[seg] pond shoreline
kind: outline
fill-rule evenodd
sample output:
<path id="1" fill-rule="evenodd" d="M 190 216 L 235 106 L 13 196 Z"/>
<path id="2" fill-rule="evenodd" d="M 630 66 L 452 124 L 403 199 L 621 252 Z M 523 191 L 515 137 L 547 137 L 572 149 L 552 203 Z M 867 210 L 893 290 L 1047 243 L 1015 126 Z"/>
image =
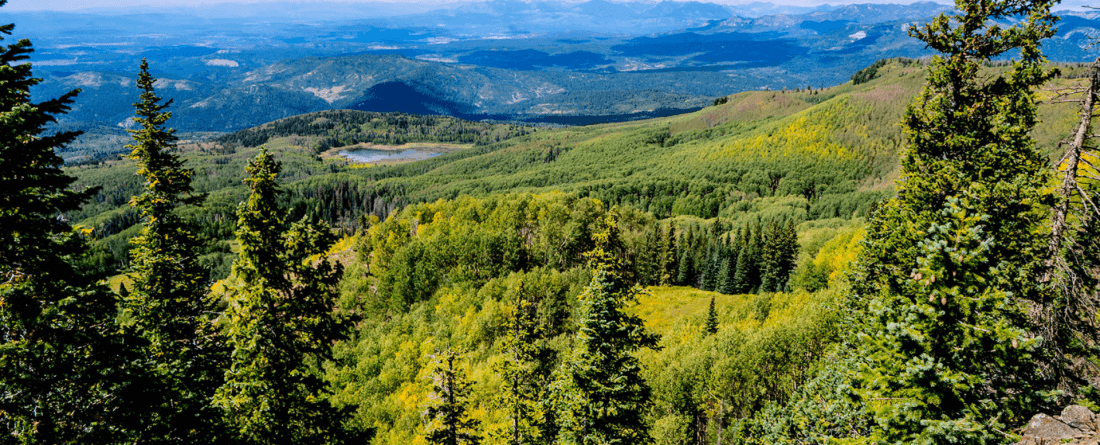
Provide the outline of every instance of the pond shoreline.
<path id="1" fill-rule="evenodd" d="M 441 143 L 412 143 L 396 146 L 365 143 L 333 148 L 321 153 L 321 157 L 326 158 L 343 159 L 354 163 L 369 164 L 391 164 L 409 162 L 426 159 L 442 154 L 469 148 L 471 145 L 465 145 Z"/>

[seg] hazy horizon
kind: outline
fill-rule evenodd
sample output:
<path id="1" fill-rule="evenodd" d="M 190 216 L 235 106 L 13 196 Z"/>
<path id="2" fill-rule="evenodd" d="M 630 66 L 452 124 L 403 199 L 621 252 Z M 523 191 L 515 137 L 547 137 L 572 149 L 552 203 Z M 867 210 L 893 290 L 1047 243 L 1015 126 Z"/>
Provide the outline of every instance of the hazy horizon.
<path id="1" fill-rule="evenodd" d="M 204 1 L 172 0 L 113 0 L 109 2 L 102 2 L 79 0 L 53 0 L 49 2 L 38 0 L 10 0 L 0 11 L 20 12 L 31 11 L 106 12 L 135 8 L 150 10 L 225 8 L 271 4 L 298 4 L 307 5 L 312 4 L 337 5 L 353 7 L 361 5 L 384 6 L 396 13 L 401 13 L 400 9 L 407 9 L 410 14 L 431 10 L 485 2 L 490 0 L 287 0 L 226 0 Z M 770 3 L 778 5 L 809 7 L 829 5 L 865 4 L 909 4 L 927 1 L 944 4 L 951 4 L 952 2 L 940 0 L 851 0 L 847 1 L 827 0 L 775 0 L 771 1 L 749 0 L 670 0 L 680 2 L 692 1 L 730 6 L 743 5 L 753 3 Z M 658 3 L 664 0 L 606 0 L 615 3 Z M 558 1 L 558 3 L 582 3 L 589 0 Z"/>

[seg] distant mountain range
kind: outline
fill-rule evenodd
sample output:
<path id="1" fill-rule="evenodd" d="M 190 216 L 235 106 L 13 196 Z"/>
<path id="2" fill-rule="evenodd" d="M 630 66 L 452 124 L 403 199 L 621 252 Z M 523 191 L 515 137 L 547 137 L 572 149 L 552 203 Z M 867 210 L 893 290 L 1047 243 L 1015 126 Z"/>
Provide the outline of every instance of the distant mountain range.
<path id="1" fill-rule="evenodd" d="M 126 126 L 137 94 L 132 82 L 140 57 L 149 59 L 163 96 L 175 99 L 173 125 L 185 131 L 230 131 L 297 114 L 336 108 L 446 114 L 475 119 L 584 123 L 658 116 L 700 108 L 718 97 L 746 90 L 821 87 L 845 82 L 852 73 L 880 58 L 929 56 L 923 44 L 907 35 L 907 29 L 949 9 L 943 5 L 927 2 L 904 5 L 865 4 L 803 10 L 796 14 L 756 15 L 788 8 L 760 2 L 736 7 L 697 2 L 621 3 L 599 0 L 568 4 L 540 1 L 495 0 L 409 15 L 345 21 L 258 21 L 167 13 L 127 15 L 15 13 L 16 37 L 31 36 L 40 50 L 31 61 L 44 81 L 33 93 L 44 99 L 78 87 L 84 90 L 66 121 Z M 1048 58 L 1055 61 L 1087 61 L 1096 56 L 1086 48 L 1100 26 L 1095 14 L 1064 14 L 1058 34 L 1043 45 Z"/>

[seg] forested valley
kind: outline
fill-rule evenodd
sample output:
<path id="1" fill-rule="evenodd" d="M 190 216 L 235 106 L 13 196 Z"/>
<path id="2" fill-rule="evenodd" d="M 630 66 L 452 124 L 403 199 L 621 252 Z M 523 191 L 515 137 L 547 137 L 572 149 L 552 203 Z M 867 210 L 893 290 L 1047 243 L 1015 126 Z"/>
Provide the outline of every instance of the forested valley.
<path id="1" fill-rule="evenodd" d="M 67 166 L 58 153 L 78 135 L 48 126 L 80 100 L 79 92 L 32 104 L 31 42 L 18 39 L 0 54 L 0 399 L 0 444 L 118 443 L 529 444 L 1015 443 L 1033 415 L 1078 405 L 1100 412 L 1097 324 L 1100 296 L 1100 175 L 1092 122 L 1100 80 L 1100 64 L 1055 64 L 1045 60 L 1039 41 L 1054 34 L 1053 3 L 959 0 L 956 10 L 910 32 L 942 54 L 929 59 L 882 59 L 834 87 L 737 93 L 694 113 L 633 122 L 567 128 L 342 109 L 306 114 L 215 137 L 180 141 L 172 129 L 172 104 L 142 60 L 132 136 L 121 158 L 100 150 Z M 364 165 L 330 153 L 365 143 L 398 147 L 422 143 L 456 144 L 459 149 L 415 162 Z"/>

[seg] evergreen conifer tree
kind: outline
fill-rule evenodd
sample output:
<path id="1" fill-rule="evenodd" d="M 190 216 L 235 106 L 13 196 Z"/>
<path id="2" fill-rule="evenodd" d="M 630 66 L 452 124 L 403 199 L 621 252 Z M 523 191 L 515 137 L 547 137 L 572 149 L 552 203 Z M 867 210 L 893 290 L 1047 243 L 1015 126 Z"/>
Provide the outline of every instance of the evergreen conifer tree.
<path id="1" fill-rule="evenodd" d="M 716 289 L 719 282 L 719 273 L 721 260 L 719 246 L 712 240 L 709 244 L 709 246 L 705 255 L 705 260 L 701 276 L 699 282 L 699 288 L 708 291 L 712 291 Z"/>
<path id="2" fill-rule="evenodd" d="M 718 322 L 717 313 L 715 305 L 715 299 L 712 295 L 710 302 L 706 321 L 705 322 L 703 330 L 704 336 L 715 334 L 718 330 Z"/>
<path id="3" fill-rule="evenodd" d="M 734 293 L 734 286 L 736 261 L 736 257 L 731 255 L 729 247 L 725 247 L 717 269 L 718 277 L 715 291 L 726 294 L 730 294 Z"/>
<path id="4" fill-rule="evenodd" d="M 767 225 L 762 248 L 761 259 L 761 291 L 768 292 L 780 292 L 785 290 L 791 273 L 794 268 L 798 249 L 797 234 L 792 220 L 785 223 L 773 222 Z"/>
<path id="5" fill-rule="evenodd" d="M 217 303 L 207 292 L 207 275 L 199 261 L 201 247 L 192 226 L 176 213 L 178 208 L 199 202 L 204 196 L 195 194 L 191 184 L 192 170 L 184 168 L 182 160 L 172 152 L 176 139 L 173 130 L 165 126 L 172 113 L 166 110 L 172 100 L 163 103 L 154 90 L 155 79 L 149 74 L 147 61 L 142 60 L 137 85 L 142 93 L 136 107 L 138 130 L 129 130 L 134 140 L 128 158 L 137 162 L 139 175 L 144 179 L 144 191 L 130 202 L 140 211 L 144 225 L 140 234 L 131 241 L 131 274 L 133 286 L 125 300 L 125 311 L 132 323 L 127 328 L 148 342 L 146 353 L 157 389 L 159 407 L 148 414 L 150 421 L 147 439 L 153 442 L 191 440 L 208 443 L 224 439 L 219 412 L 209 404 L 215 390 L 222 384 L 226 354 L 212 321 L 218 310 Z"/>
<path id="6" fill-rule="evenodd" d="M 750 226 L 745 229 L 740 251 L 737 257 L 736 270 L 733 282 L 734 284 L 735 293 L 747 294 L 755 292 L 759 285 L 760 275 L 760 256 L 759 247 L 760 243 L 759 239 L 760 229 Z"/>
<path id="7" fill-rule="evenodd" d="M 77 260 L 88 251 L 80 234 L 75 232 L 63 215 L 78 210 L 97 190 L 74 191 L 69 188 L 75 180 L 60 169 L 63 161 L 54 151 L 73 141 L 78 134 L 71 132 L 44 134 L 46 125 L 68 110 L 78 90 L 41 103 L 30 102 L 30 88 L 41 80 L 32 77 L 28 56 L 33 50 L 30 42 L 24 38 L 0 50 L 0 226 L 0 443 L 47 444 L 74 444 L 115 443 L 127 440 L 123 409 L 129 360 L 115 320 L 119 303 L 111 292 L 75 267 Z M 12 35 L 14 24 L 0 25 L 0 36 Z"/>
<path id="8" fill-rule="evenodd" d="M 278 202 L 279 189 L 276 180 L 281 165 L 265 150 L 249 162 L 246 182 L 252 191 L 247 201 L 239 206 L 237 237 L 241 250 L 231 272 L 237 284 L 231 288 L 226 334 L 233 349 L 231 365 L 225 376 L 225 385 L 218 390 L 215 403 L 223 409 L 245 444 L 283 444 L 288 443 L 321 444 L 338 442 L 345 439 L 344 423 L 348 412 L 331 405 L 325 396 L 327 386 L 318 369 L 321 361 L 331 359 L 333 342 L 346 338 L 348 327 L 345 320 L 333 313 L 342 267 L 323 259 L 314 261 L 315 256 L 324 255 L 335 241 L 335 236 L 327 225 L 301 221 L 286 227 L 284 216 L 286 212 Z"/>
<path id="9" fill-rule="evenodd" d="M 694 285 L 696 278 L 695 255 L 694 251 L 693 232 L 689 230 L 685 234 L 681 234 L 679 245 L 679 257 L 677 265 L 676 283 L 680 285 Z"/>
<path id="10" fill-rule="evenodd" d="M 499 371 L 502 379 L 501 406 L 508 411 L 509 425 L 498 433 L 503 442 L 510 445 L 522 445 L 539 443 L 540 421 L 540 409 L 539 402 L 542 391 L 538 384 L 537 363 L 541 356 L 538 342 L 542 336 L 536 320 L 537 306 L 523 298 L 522 282 L 513 311 L 505 326 L 504 350 L 507 356 Z"/>
<path id="11" fill-rule="evenodd" d="M 676 250 L 674 225 L 670 222 L 667 229 L 663 233 L 660 246 L 661 251 L 660 256 L 660 265 L 659 267 L 661 275 L 659 284 L 666 286 L 671 284 L 676 277 L 676 267 L 678 256 Z"/>
<path id="12" fill-rule="evenodd" d="M 425 414 L 427 419 L 425 439 L 432 445 L 478 445 L 481 441 L 481 436 L 477 431 L 481 424 L 478 420 L 469 418 L 466 398 L 468 397 L 469 384 L 461 370 L 454 367 L 459 355 L 453 351 L 447 350 L 437 354 L 435 368 L 433 372 L 433 384 L 430 398 L 432 402 Z"/>
<path id="13" fill-rule="evenodd" d="M 736 235 L 731 237 L 730 241 L 725 247 L 724 251 L 723 268 L 720 273 L 720 282 L 717 290 L 722 293 L 727 294 L 734 294 L 738 293 L 737 272 L 738 261 L 740 257 L 739 254 L 742 249 L 743 230 L 739 229 Z"/>
<path id="14" fill-rule="evenodd" d="M 641 348 L 657 349 L 659 337 L 646 331 L 643 322 L 639 317 L 625 313 L 624 308 L 635 300 L 641 289 L 627 283 L 620 273 L 621 263 L 612 253 L 621 250 L 615 214 L 611 213 L 603 220 L 601 229 L 593 235 L 595 248 L 586 254 L 593 276 L 590 283 L 580 297 L 578 329 L 573 349 L 558 371 L 553 390 L 558 401 L 559 444 L 644 444 L 652 441 L 643 415 L 650 402 L 651 389 L 642 377 L 639 361 L 633 354 Z"/>
<path id="15" fill-rule="evenodd" d="M 944 55 L 934 57 L 929 66 L 928 85 L 908 109 L 903 122 L 908 141 L 896 196 L 875 213 L 853 283 L 858 305 L 867 307 L 867 325 L 861 339 L 867 361 L 861 372 L 860 391 L 877 422 L 875 440 L 896 443 L 1006 443 L 1006 425 L 1020 425 L 1034 413 L 1048 385 L 1037 373 L 1034 361 L 1038 339 L 1028 333 L 1026 307 L 1043 296 L 1039 278 L 1044 238 L 1037 236 L 1044 220 L 1044 189 L 1049 183 L 1046 160 L 1029 135 L 1037 120 L 1034 88 L 1051 76 L 1040 50 L 1040 40 L 1053 35 L 1052 1 L 958 0 L 958 15 L 942 15 L 911 33 Z M 1018 49 L 1018 58 L 1006 73 L 983 71 L 982 62 Z M 1020 18 L 1011 27 L 1001 24 L 1011 18 Z"/>
<path id="16" fill-rule="evenodd" d="M 636 276 L 639 282 L 648 285 L 657 285 L 660 281 L 662 273 L 661 265 L 662 261 L 661 242 L 661 231 L 659 225 L 655 224 L 646 231 L 645 245 L 642 250 L 638 255 Z"/>

